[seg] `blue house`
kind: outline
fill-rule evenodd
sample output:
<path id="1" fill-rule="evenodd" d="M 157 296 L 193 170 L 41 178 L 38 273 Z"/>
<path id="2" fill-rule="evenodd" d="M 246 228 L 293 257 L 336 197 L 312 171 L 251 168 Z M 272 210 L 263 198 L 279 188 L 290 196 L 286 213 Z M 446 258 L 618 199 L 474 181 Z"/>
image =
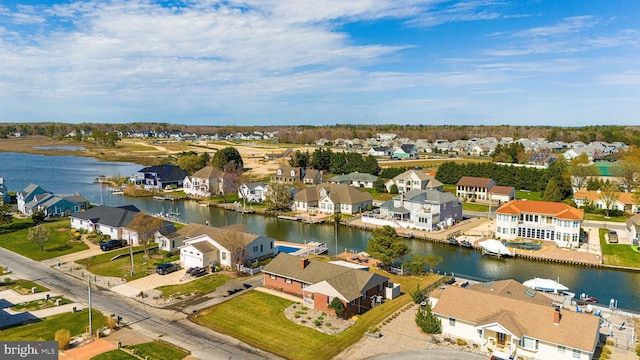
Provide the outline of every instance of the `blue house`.
<path id="1" fill-rule="evenodd" d="M 7 203 L 11 202 L 10 201 L 10 197 L 8 193 L 8 190 L 4 182 L 4 178 L 0 178 L 0 204 Z"/>
<path id="2" fill-rule="evenodd" d="M 39 210 L 43 211 L 46 217 L 55 217 L 66 216 L 87 209 L 88 202 L 81 194 L 52 194 L 36 184 L 30 184 L 24 191 L 18 192 L 17 197 L 19 211 L 24 214 L 29 216 Z"/>

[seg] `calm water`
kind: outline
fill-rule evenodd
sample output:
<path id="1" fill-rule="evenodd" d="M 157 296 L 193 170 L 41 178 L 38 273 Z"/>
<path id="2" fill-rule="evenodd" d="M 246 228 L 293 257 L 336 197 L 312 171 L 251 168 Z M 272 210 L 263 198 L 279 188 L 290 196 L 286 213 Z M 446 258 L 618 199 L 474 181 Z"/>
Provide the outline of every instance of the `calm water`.
<path id="1" fill-rule="evenodd" d="M 137 164 L 100 162 L 91 158 L 64 156 L 48 156 L 8 153 L 0 153 L 0 174 L 11 191 L 23 190 L 29 183 L 34 182 L 55 193 L 67 193 L 80 192 L 93 203 L 111 205 L 133 204 L 150 213 L 173 210 L 180 212 L 186 222 L 210 223 L 215 226 L 243 223 L 253 232 L 285 241 L 300 243 L 315 241 L 327 243 L 332 254 L 337 252 L 333 225 L 312 225 L 257 215 L 243 215 L 217 208 L 200 207 L 193 201 L 177 202 L 126 198 L 121 195 L 111 195 L 99 185 L 91 183 L 96 176 L 130 175 L 143 167 Z M 534 277 L 560 278 L 560 282 L 578 294 L 583 292 L 596 297 L 606 305 L 611 298 L 617 299 L 619 307 L 640 312 L 640 273 L 596 269 L 529 261 L 521 259 L 499 259 L 481 256 L 479 252 L 463 248 L 411 239 L 407 241 L 415 254 L 437 254 L 444 258 L 443 263 L 437 267 L 437 271 L 497 280 L 511 278 L 522 282 Z M 364 251 L 370 233 L 342 226 L 338 230 L 337 248 L 341 251 L 347 249 Z"/>

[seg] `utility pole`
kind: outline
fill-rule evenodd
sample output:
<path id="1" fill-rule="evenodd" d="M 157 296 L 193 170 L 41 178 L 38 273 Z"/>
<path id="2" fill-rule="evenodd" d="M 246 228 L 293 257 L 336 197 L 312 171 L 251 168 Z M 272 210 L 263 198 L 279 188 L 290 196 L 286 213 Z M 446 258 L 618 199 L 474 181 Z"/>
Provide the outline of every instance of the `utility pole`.
<path id="1" fill-rule="evenodd" d="M 91 274 L 88 274 L 88 292 L 89 312 L 89 334 L 92 334 L 92 306 L 91 287 Z"/>
<path id="2" fill-rule="evenodd" d="M 129 239 L 129 247 L 130 253 L 131 269 L 130 274 L 133 278 L 134 274 L 134 262 L 132 246 L 132 241 L 133 240 Z"/>

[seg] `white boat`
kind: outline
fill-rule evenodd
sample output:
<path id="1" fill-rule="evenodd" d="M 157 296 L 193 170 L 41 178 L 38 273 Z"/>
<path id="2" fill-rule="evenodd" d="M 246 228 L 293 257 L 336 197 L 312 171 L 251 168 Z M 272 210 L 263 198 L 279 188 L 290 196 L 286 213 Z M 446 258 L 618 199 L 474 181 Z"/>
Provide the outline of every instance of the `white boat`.
<path id="1" fill-rule="evenodd" d="M 497 256 L 499 257 L 504 256 L 513 256 L 509 249 L 501 242 L 497 240 L 490 239 L 476 244 L 482 248 L 483 254 L 487 254 Z"/>
<path id="2" fill-rule="evenodd" d="M 523 285 L 532 289 L 548 292 L 566 292 L 570 289 L 556 281 L 550 279 L 534 278 L 535 279 L 528 280 L 523 283 Z"/>

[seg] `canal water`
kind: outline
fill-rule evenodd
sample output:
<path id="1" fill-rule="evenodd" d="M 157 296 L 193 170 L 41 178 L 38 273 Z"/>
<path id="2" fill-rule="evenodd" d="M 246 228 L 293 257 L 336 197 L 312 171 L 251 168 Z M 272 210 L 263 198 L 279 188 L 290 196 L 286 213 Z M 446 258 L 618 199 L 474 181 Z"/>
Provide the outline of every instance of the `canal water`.
<path id="1" fill-rule="evenodd" d="M 0 177 L 3 177 L 10 191 L 21 191 L 32 181 L 55 193 L 81 193 L 93 203 L 114 206 L 132 204 L 144 211 L 151 213 L 178 211 L 185 222 L 209 223 L 214 226 L 222 226 L 240 223 L 244 224 L 254 233 L 262 234 L 279 240 L 300 243 L 315 241 L 326 243 L 331 254 L 342 250 L 365 251 L 369 232 L 343 226 L 339 226 L 336 239 L 334 226 L 330 224 L 309 224 L 259 215 L 241 214 L 215 207 L 199 207 L 195 201 L 161 201 L 148 198 L 138 199 L 109 194 L 107 187 L 91 183 L 97 175 L 112 176 L 116 175 L 129 176 L 143 166 L 127 163 L 101 162 L 91 158 L 68 156 L 49 156 L 11 153 L 0 153 Z M 640 272 L 615 271 L 532 261 L 521 259 L 504 259 L 482 256 L 479 252 L 464 248 L 412 239 L 406 239 L 414 254 L 436 254 L 442 256 L 444 260 L 435 270 L 439 271 L 493 280 L 512 278 L 521 282 L 536 277 L 557 279 L 577 294 L 586 293 L 599 299 L 601 304 L 606 305 L 610 299 L 617 299 L 619 307 L 640 312 Z"/>

